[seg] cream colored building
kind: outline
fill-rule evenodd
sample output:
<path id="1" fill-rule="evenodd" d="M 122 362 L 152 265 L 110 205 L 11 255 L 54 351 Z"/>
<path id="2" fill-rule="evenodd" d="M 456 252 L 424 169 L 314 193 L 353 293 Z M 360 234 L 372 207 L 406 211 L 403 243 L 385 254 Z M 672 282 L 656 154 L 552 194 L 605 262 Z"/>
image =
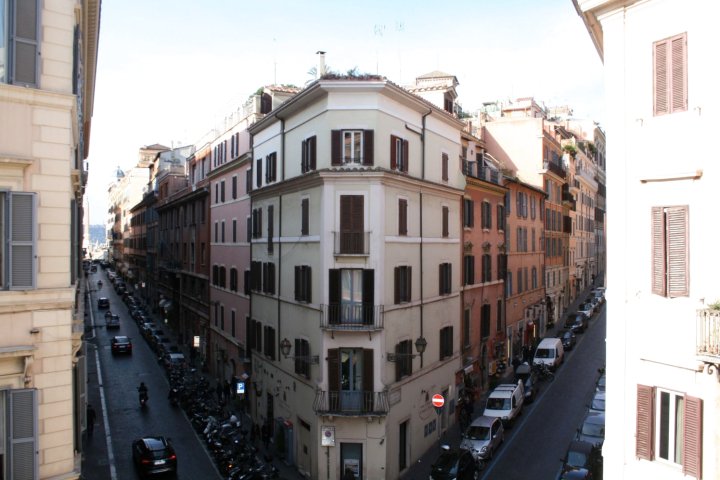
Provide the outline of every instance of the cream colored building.
<path id="1" fill-rule="evenodd" d="M 720 101 L 717 91 L 717 32 L 713 21 L 720 8 L 715 0 L 682 1 L 678 0 L 614 1 L 578 0 L 574 1 L 604 62 L 606 95 L 608 247 L 607 258 L 607 416 L 604 454 L 604 479 L 719 479 L 720 475 L 720 292 L 718 285 L 717 204 L 720 167 L 711 140 L 716 136 Z"/>
<path id="2" fill-rule="evenodd" d="M 84 427 L 85 355 L 82 341 L 85 286 L 81 260 L 83 199 L 88 170 L 86 163 L 94 94 L 100 12 L 100 0 L 45 2 L 29 1 L 0 1 L 0 108 L 0 221 L 3 247 L 0 251 L 0 322 L 3 326 L 0 342 L 0 450 L 1 479 L 76 478 L 80 475 L 81 432 Z"/>
<path id="3" fill-rule="evenodd" d="M 253 154 L 251 205 L 251 311 L 248 340 L 253 365 L 249 381 L 251 412 L 256 423 L 271 422 L 276 445 L 287 461 L 312 478 L 339 478 L 347 466 L 361 479 L 397 478 L 452 424 L 457 397 L 456 372 L 460 369 L 461 209 L 464 181 L 459 163 L 462 123 L 449 113 L 382 78 L 318 80 L 251 127 Z M 445 395 L 447 408 L 438 418 L 429 399 L 435 393 Z M 427 342 L 423 355 L 417 355 L 417 345 Z"/>

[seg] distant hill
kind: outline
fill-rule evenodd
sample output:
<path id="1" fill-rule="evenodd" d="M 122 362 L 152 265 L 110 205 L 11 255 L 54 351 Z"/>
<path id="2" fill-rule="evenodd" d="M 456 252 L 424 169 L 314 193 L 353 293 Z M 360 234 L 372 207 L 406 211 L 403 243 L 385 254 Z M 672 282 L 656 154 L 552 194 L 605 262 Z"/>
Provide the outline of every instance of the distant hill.
<path id="1" fill-rule="evenodd" d="M 105 225 L 89 225 L 89 237 L 90 244 L 95 244 L 96 242 L 101 244 L 105 244 L 107 240 L 106 227 Z"/>

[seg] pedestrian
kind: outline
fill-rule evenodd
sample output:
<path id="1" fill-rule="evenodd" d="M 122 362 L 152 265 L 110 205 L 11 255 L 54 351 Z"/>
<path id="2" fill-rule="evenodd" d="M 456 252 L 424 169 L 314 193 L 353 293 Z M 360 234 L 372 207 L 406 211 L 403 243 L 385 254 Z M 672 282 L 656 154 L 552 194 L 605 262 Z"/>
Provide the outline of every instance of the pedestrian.
<path id="1" fill-rule="evenodd" d="M 232 391 L 231 390 L 231 385 L 229 381 L 230 380 L 225 380 L 224 387 L 223 386 L 224 391 L 223 391 L 225 398 L 226 402 L 230 399 Z"/>
<path id="2" fill-rule="evenodd" d="M 518 366 L 522 363 L 520 359 L 516 354 L 514 357 L 513 355 L 512 364 L 511 362 L 513 369 L 514 373 L 517 370 Z"/>
<path id="3" fill-rule="evenodd" d="M 94 409 L 91 404 L 87 404 L 86 415 L 88 435 L 93 435 L 94 426 L 96 418 L 96 413 Z"/>
<path id="4" fill-rule="evenodd" d="M 269 445 L 270 437 L 270 426 L 268 422 L 265 422 L 262 427 L 261 430 L 262 441 L 265 448 L 266 449 L 268 449 Z"/>
<path id="5" fill-rule="evenodd" d="M 356 480 L 356 478 L 351 468 L 350 467 L 346 467 L 343 475 L 341 480 Z"/>

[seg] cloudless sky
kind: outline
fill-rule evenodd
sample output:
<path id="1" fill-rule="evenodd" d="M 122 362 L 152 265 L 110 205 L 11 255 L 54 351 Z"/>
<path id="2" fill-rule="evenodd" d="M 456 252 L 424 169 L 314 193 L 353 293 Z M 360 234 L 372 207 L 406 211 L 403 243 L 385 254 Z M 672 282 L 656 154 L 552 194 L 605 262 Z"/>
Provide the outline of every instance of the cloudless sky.
<path id="1" fill-rule="evenodd" d="M 91 224 L 106 224 L 108 204 L 107 191 L 119 166 L 125 171 L 136 164 L 140 147 L 157 143 L 170 147 L 195 143 L 233 111 L 237 110 L 257 88 L 275 83 L 302 87 L 313 78 L 307 72 L 318 64 L 317 50 L 325 50 L 327 67 L 340 73 L 356 67 L 360 73 L 377 73 L 400 85 L 413 84 L 416 77 L 437 69 L 457 76 L 459 100 L 465 111 L 473 111 L 485 101 L 533 96 L 547 105 L 569 105 L 577 116 L 602 122 L 602 63 L 571 0 L 365 0 L 359 3 L 342 0 L 277 0 L 270 2 L 242 0 L 102 0 L 96 91 L 90 143 L 88 194 Z"/>

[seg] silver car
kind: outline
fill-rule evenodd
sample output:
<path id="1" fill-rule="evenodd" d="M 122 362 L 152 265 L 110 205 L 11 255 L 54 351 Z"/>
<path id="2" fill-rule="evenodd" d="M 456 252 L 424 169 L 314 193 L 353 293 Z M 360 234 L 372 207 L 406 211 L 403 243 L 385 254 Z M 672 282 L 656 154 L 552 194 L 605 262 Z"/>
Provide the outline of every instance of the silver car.
<path id="1" fill-rule="evenodd" d="M 504 440 L 504 430 L 501 419 L 496 417 L 480 416 L 472 422 L 463 435 L 463 439 L 459 448 L 470 450 L 477 459 L 490 460 L 497 449 Z"/>

